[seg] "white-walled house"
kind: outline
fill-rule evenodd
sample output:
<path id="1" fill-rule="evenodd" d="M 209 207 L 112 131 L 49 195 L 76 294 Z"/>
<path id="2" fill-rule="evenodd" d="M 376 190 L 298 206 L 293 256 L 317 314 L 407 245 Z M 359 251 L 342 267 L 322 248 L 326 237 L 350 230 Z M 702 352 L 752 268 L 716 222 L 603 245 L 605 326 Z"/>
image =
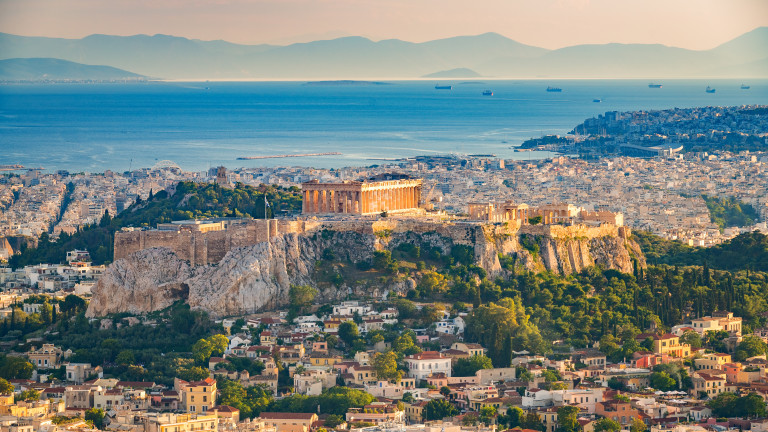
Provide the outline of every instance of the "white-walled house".
<path id="1" fill-rule="evenodd" d="M 404 360 L 409 370 L 408 376 L 412 377 L 418 380 L 424 379 L 430 375 L 438 373 L 444 373 L 446 377 L 451 377 L 451 359 L 435 351 L 424 351 L 424 352 L 406 357 Z"/>

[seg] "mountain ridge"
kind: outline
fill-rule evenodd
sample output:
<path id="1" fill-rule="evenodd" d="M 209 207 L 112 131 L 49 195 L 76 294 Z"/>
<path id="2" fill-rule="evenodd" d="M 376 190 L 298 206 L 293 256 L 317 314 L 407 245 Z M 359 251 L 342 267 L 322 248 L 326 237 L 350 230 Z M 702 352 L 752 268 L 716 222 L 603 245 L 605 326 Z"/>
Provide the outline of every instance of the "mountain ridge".
<path id="1" fill-rule="evenodd" d="M 396 79 L 418 78 L 439 71 L 466 69 L 476 71 L 479 75 L 506 78 L 550 77 L 555 78 L 583 78 L 596 77 L 635 78 L 643 77 L 666 78 L 768 78 L 768 68 L 762 67 L 768 57 L 761 48 L 768 45 L 768 27 L 759 27 L 711 49 L 698 51 L 658 44 L 626 44 L 618 43 L 577 45 L 551 50 L 521 43 L 496 33 L 452 37 L 417 43 L 395 39 L 373 40 L 360 36 L 350 36 L 284 45 L 244 45 L 221 40 L 205 41 L 164 34 L 121 36 L 95 34 L 79 39 L 51 38 L 0 33 L 0 59 L 38 57 L 54 58 L 78 63 L 106 65 L 148 76 L 169 79 L 358 79 L 386 77 Z M 745 69 L 738 65 L 753 65 Z"/>

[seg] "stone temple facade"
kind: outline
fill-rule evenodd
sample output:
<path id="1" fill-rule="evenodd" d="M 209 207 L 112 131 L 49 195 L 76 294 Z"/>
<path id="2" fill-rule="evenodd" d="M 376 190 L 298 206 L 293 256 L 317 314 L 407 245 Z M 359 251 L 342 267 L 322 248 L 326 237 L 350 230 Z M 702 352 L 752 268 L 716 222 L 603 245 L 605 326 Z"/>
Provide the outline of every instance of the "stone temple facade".
<path id="1" fill-rule="evenodd" d="M 355 215 L 376 214 L 384 212 L 406 212 L 419 209 L 421 203 L 422 179 L 413 179 L 400 175 L 377 177 L 362 181 L 346 181 L 339 183 L 320 183 L 317 179 L 302 184 L 303 198 L 303 214 L 307 215 L 316 214 L 344 214 Z"/>

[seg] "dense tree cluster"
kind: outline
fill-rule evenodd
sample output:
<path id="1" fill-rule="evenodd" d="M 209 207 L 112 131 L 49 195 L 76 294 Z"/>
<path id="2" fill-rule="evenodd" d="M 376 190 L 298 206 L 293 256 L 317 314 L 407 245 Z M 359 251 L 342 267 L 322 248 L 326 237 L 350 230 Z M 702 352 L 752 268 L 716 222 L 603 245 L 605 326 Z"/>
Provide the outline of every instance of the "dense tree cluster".
<path id="1" fill-rule="evenodd" d="M 742 226 L 748 226 L 752 225 L 759 219 L 759 215 L 754 207 L 735 198 L 729 197 L 718 197 L 702 195 L 710 214 L 711 221 L 719 226 L 722 232 L 725 227 Z"/>
<path id="2" fill-rule="evenodd" d="M 640 244 L 650 264 L 663 264 L 684 266 L 693 265 L 707 265 L 714 269 L 733 271 L 746 270 L 768 272 L 768 236 L 759 232 L 743 233 L 728 241 L 708 248 L 688 246 L 676 241 L 666 240 L 646 232 L 639 231 L 634 233 L 634 237 Z"/>

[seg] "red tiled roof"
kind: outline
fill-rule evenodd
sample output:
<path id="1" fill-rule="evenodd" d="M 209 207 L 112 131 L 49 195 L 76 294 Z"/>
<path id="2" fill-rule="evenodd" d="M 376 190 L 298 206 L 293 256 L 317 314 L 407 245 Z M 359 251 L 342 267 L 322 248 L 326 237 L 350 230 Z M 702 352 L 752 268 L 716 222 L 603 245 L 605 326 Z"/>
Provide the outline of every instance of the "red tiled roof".
<path id="1" fill-rule="evenodd" d="M 406 357 L 407 359 L 422 360 L 426 360 L 441 359 L 445 358 L 440 352 L 434 351 L 424 351 L 424 352 Z"/>

